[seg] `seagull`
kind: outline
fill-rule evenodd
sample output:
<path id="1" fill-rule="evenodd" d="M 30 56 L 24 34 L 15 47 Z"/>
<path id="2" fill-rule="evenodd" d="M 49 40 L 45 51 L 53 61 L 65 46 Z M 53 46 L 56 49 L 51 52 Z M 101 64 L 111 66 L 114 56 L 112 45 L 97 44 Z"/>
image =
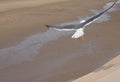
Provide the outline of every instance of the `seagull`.
<path id="1" fill-rule="evenodd" d="M 114 3 L 108 8 L 102 11 L 98 14 L 87 19 L 81 20 L 78 24 L 74 24 L 62 25 L 57 25 L 53 26 L 49 25 L 46 25 L 46 27 L 52 29 L 52 30 L 63 31 L 75 31 L 75 32 L 72 36 L 71 38 L 75 39 L 79 38 L 83 39 L 83 35 L 85 34 L 84 31 L 85 27 L 93 22 L 98 19 L 105 13 L 110 9 L 116 4 L 118 0 L 114 1 L 116 2 L 112 2 Z"/>

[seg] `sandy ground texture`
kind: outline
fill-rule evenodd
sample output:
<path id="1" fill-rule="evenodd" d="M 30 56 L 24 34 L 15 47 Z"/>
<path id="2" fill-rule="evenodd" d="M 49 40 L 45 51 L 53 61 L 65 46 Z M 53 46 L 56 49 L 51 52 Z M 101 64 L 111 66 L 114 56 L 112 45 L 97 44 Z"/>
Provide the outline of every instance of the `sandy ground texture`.
<path id="1" fill-rule="evenodd" d="M 120 34 L 119 30 L 120 22 L 119 24 L 120 19 L 119 14 L 120 14 L 119 10 L 120 6 L 116 5 L 117 10 L 113 12 L 109 12 L 105 17 L 107 17 L 105 22 L 95 23 L 88 26 L 85 30 L 85 36 L 84 40 L 75 39 L 71 39 L 72 32 L 60 32 L 48 30 L 45 26 L 47 24 L 53 25 L 67 22 L 76 21 L 80 17 L 85 18 L 83 17 L 88 16 L 95 15 L 95 11 L 92 10 L 100 10 L 109 2 L 114 0 L 101 0 L 103 1 L 95 0 L 68 0 L 64 1 L 58 0 L 30 0 L 32 1 L 26 0 L 27 1 L 22 0 L 19 4 L 19 0 L 5 1 L 1 0 L 0 3 L 0 82 L 68 82 L 76 79 L 93 71 L 115 57 L 120 53 L 120 37 L 119 39 Z"/>
<path id="2" fill-rule="evenodd" d="M 68 0 L 48 0 L 50 1 L 46 0 L 0 0 L 0 12 L 5 11 L 6 11 L 18 8 L 31 7 L 33 7 L 46 4 L 51 3 L 59 2 L 66 1 L 70 1 Z"/>
<path id="3" fill-rule="evenodd" d="M 119 76 L 120 74 L 120 56 L 118 56 L 109 62 L 105 64 L 91 73 L 85 76 L 81 77 L 81 78 L 74 81 L 72 82 L 119 82 L 120 80 Z"/>

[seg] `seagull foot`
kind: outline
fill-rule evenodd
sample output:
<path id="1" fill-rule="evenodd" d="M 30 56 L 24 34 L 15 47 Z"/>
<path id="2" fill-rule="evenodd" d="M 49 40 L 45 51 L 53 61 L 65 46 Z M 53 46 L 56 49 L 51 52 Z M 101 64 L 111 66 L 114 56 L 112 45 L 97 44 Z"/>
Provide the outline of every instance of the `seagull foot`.
<path id="1" fill-rule="evenodd" d="M 82 36 L 81 35 L 80 40 L 84 40 L 84 36 Z"/>

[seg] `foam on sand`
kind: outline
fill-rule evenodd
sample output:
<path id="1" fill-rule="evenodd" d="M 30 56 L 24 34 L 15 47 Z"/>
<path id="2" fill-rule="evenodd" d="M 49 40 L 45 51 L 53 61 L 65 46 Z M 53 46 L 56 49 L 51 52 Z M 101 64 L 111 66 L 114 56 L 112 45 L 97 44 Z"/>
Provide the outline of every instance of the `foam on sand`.
<path id="1" fill-rule="evenodd" d="M 39 49 L 44 45 L 48 43 L 50 41 L 56 40 L 61 37 L 64 36 L 65 36 L 71 33 L 72 32 L 61 32 L 49 30 L 48 31 L 34 35 L 27 38 L 18 44 L 19 45 L 8 47 L 10 48 L 6 48 L 0 49 L 0 69 L 4 68 L 5 67 L 9 66 L 13 64 L 18 64 L 24 61 L 30 61 L 39 53 Z"/>
<path id="2" fill-rule="evenodd" d="M 109 10 L 108 11 L 108 12 L 103 14 L 103 15 L 98 18 L 95 22 L 99 23 L 108 21 L 108 19 L 109 21 L 111 17 L 108 13 L 109 12 L 113 12 L 118 10 L 117 9 L 115 5 L 114 7 Z M 103 8 L 104 10 L 110 7 L 114 2 L 108 2 L 110 3 L 106 3 L 106 4 Z M 98 10 L 92 9 L 93 10 L 89 10 L 96 15 L 97 14 L 101 12 L 102 11 Z M 116 3 L 119 4 L 120 2 L 120 0 Z"/>
<path id="3" fill-rule="evenodd" d="M 120 77 L 120 56 L 117 56 L 117 57 L 113 59 L 99 68 L 92 72 L 76 80 L 70 82 L 119 82 L 120 80 L 119 75 Z M 110 14 L 109 16 L 107 12 L 106 14 L 105 14 L 99 18 L 96 22 L 102 23 L 101 22 L 110 20 Z M 108 8 L 113 2 L 110 2 L 108 3 L 104 6 L 104 9 Z M 116 7 L 115 5 L 115 7 L 108 11 L 109 12 L 113 12 L 118 10 Z M 100 12 L 101 11 L 95 10 L 91 10 L 92 12 L 96 14 Z M 120 4 L 120 0 L 118 0 L 117 4 Z"/>
<path id="4" fill-rule="evenodd" d="M 1 69 L 8 66 L 15 64 L 18 64 L 24 61 L 30 61 L 39 53 L 39 49 L 44 45 L 48 43 L 50 41 L 56 40 L 61 37 L 64 36 L 66 36 L 72 33 L 73 32 L 61 32 L 49 30 L 48 31 L 41 33 L 39 33 L 35 35 L 28 37 L 17 45 L 16 46 L 12 46 L 8 48 L 6 48 L 0 49 L 0 69 Z M 102 22 L 104 21 L 108 21 L 110 17 L 108 14 L 104 14 L 102 17 L 104 18 L 99 18 L 101 19 L 97 20 L 98 23 L 98 21 Z M 73 21 L 75 22 L 64 23 L 60 25 L 74 24 L 78 24 L 79 22 L 80 21 Z M 93 10 L 94 15 L 95 14 L 99 13 L 99 11 Z M 106 4 L 109 6 L 108 4 L 110 4 L 111 6 L 111 2 Z M 120 4 L 120 0 L 119 0 L 119 2 Z M 3 63 L 4 61 L 4 65 Z"/>

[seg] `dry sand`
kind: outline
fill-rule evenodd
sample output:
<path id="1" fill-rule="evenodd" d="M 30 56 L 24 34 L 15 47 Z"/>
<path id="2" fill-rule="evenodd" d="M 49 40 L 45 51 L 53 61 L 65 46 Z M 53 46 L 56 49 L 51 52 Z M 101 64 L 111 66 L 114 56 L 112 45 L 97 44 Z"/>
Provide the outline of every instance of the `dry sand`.
<path id="1" fill-rule="evenodd" d="M 10 1 L 1 1 L 0 6 L 0 62 L 0 81 L 3 82 L 65 82 L 77 79 L 77 78 L 89 73 L 93 71 L 113 58 L 119 54 L 120 44 L 119 45 L 120 40 L 119 36 L 120 36 L 119 28 L 120 24 L 119 22 L 120 18 L 119 15 L 119 11 L 114 12 L 110 13 L 111 17 L 111 20 L 101 23 L 90 24 L 86 30 L 85 40 L 74 40 L 70 38 L 71 34 L 67 34 L 56 32 L 52 32 L 45 28 L 45 24 L 57 24 L 75 20 L 80 16 L 94 15 L 88 10 L 93 9 L 102 9 L 102 7 L 109 1 L 107 0 L 100 1 L 92 0 L 76 0 L 72 1 L 72 0 L 56 2 L 60 0 L 50 0 L 50 2 L 47 1 L 49 0 L 45 0 L 41 2 L 41 0 L 30 1 L 26 1 L 22 0 L 19 4 L 17 1 L 8 2 Z"/>
<path id="2" fill-rule="evenodd" d="M 120 77 L 120 55 L 118 56 L 117 57 L 113 59 L 109 62 L 105 64 L 91 73 L 85 76 L 81 77 L 81 78 L 74 81 L 72 82 L 119 82 L 120 80 L 119 75 Z"/>

